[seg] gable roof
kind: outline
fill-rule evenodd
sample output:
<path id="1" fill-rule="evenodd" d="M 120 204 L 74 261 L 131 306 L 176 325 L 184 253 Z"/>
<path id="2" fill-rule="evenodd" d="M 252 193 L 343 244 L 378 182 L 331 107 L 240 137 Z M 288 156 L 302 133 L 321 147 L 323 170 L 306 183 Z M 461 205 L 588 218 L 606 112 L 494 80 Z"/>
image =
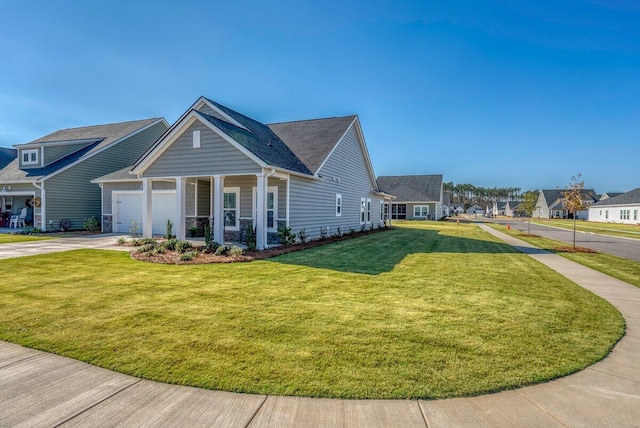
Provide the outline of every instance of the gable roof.
<path id="1" fill-rule="evenodd" d="M 540 190 L 543 196 L 548 207 L 550 207 L 555 204 L 559 200 L 565 199 L 563 194 L 567 189 L 554 189 L 552 190 Z M 592 189 L 583 189 L 582 195 L 583 197 L 588 196 L 597 201 L 597 196 L 596 192 Z"/>
<path id="2" fill-rule="evenodd" d="M 351 114 L 350 116 L 326 118 L 269 124 L 268 126 L 291 150 L 298 159 L 311 171 L 315 174 L 327 158 L 341 138 L 355 120 L 357 116 Z"/>
<path id="3" fill-rule="evenodd" d="M 619 205 L 640 204 L 640 188 L 637 188 L 625 193 L 616 196 L 605 199 L 593 204 L 592 206 L 600 206 Z"/>
<path id="4" fill-rule="evenodd" d="M 10 163 L 15 159 L 17 158 L 17 150 L 15 149 L 10 148 L 0 147 L 0 169 L 4 168 L 6 166 Z"/>
<path id="5" fill-rule="evenodd" d="M 266 164 L 305 174 L 311 174 L 311 171 L 300 161 L 286 144 L 267 126 L 247 117 L 235 112 L 234 117 L 227 113 L 244 126 L 244 129 L 235 125 L 202 112 L 196 111 L 196 113 L 248 150 L 260 159 Z"/>
<path id="6" fill-rule="evenodd" d="M 136 161 L 132 168 L 135 173 L 141 173 L 165 150 L 164 146 L 179 134 L 182 128 L 190 124 L 194 116 L 214 131 L 221 134 L 227 140 L 264 167 L 274 167 L 306 175 L 316 175 L 350 126 L 357 122 L 357 115 L 277 123 L 266 125 L 258 121 L 205 97 L 200 97 L 152 147 Z M 366 146 L 362 140 L 373 186 L 376 187 L 375 178 L 366 150 Z M 216 113 L 210 114 L 202 110 L 205 104 Z M 356 125 L 356 130 L 363 140 L 361 131 Z"/>
<path id="7" fill-rule="evenodd" d="M 425 201 L 440 201 L 442 186 L 442 174 L 436 175 L 416 175 L 394 176 L 381 176 L 377 178 L 377 182 L 379 189 L 383 192 L 396 196 L 396 201 L 412 201 L 416 202 Z"/>
<path id="8" fill-rule="evenodd" d="M 600 195 L 598 199 L 605 199 L 615 197 L 621 195 L 626 192 L 606 192 L 601 195 Z"/>
<path id="9" fill-rule="evenodd" d="M 59 130 L 25 144 L 15 145 L 16 148 L 27 148 L 54 143 L 89 140 L 87 144 L 91 144 L 100 139 L 100 144 L 96 145 L 89 151 L 84 154 L 89 155 L 130 134 L 159 121 L 164 121 L 164 118 L 151 118 L 147 119 L 107 124 L 65 129 Z"/>
<path id="10" fill-rule="evenodd" d="M 87 144 L 77 150 L 43 167 L 22 169 L 19 168 L 19 159 L 15 159 L 0 170 L 0 182 L 36 181 L 58 172 L 93 155 L 126 137 L 142 130 L 156 123 L 164 121 L 161 117 L 141 120 L 60 130 L 25 144 L 13 146 L 20 149 L 40 147 L 42 145 L 54 145 L 58 143 L 79 141 Z"/>

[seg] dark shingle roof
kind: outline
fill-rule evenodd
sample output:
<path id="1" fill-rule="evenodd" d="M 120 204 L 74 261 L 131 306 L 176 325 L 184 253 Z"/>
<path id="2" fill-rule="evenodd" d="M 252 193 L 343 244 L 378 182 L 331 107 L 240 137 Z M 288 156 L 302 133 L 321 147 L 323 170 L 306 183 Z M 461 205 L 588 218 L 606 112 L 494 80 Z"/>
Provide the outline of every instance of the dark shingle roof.
<path id="1" fill-rule="evenodd" d="M 17 150 L 15 149 L 10 148 L 0 147 L 0 169 L 4 168 L 6 166 L 15 159 L 17 158 Z"/>
<path id="2" fill-rule="evenodd" d="M 38 168 L 20 169 L 18 159 L 16 159 L 0 171 L 0 182 L 11 181 L 31 180 L 40 178 L 50 174 L 75 162 L 91 151 L 93 149 L 101 142 L 99 140 L 84 147 L 79 150 L 68 155 L 42 168 Z"/>
<path id="3" fill-rule="evenodd" d="M 640 204 L 640 188 L 636 188 L 626 193 L 621 194 L 617 196 L 606 199 L 593 204 L 593 206 L 623 205 L 632 204 Z"/>
<path id="4" fill-rule="evenodd" d="M 380 191 L 396 196 L 396 201 L 440 201 L 441 190 L 442 186 L 442 175 L 407 175 L 405 176 L 382 176 L 377 178 L 377 183 Z"/>
<path id="5" fill-rule="evenodd" d="M 555 189 L 551 190 L 541 190 L 548 206 L 550 207 L 555 202 L 559 199 L 564 199 L 563 193 L 567 190 L 564 189 Z M 582 196 L 590 196 L 597 200 L 597 196 L 596 192 L 592 189 L 583 189 Z"/>
<path id="6" fill-rule="evenodd" d="M 60 130 L 47 135 L 20 146 L 22 148 L 55 142 L 83 141 L 87 144 L 80 149 L 42 168 L 29 168 L 23 170 L 19 168 L 19 163 L 17 158 L 0 170 L 0 182 L 17 181 L 38 179 L 53 173 L 96 152 L 112 143 L 156 122 L 163 120 L 161 117 L 141 120 Z"/>
<path id="7" fill-rule="evenodd" d="M 231 110 L 226 108 L 225 112 L 235 120 L 243 125 L 246 129 L 241 128 L 200 111 L 196 111 L 200 116 L 221 130 L 230 137 L 266 163 L 266 164 L 306 174 L 311 174 L 311 172 L 276 135 L 265 125 Z M 216 106 L 221 107 L 217 103 Z"/>
<path id="8" fill-rule="evenodd" d="M 282 140 L 310 171 L 316 174 L 319 168 L 355 119 L 355 115 L 338 117 L 269 124 L 268 127 Z"/>

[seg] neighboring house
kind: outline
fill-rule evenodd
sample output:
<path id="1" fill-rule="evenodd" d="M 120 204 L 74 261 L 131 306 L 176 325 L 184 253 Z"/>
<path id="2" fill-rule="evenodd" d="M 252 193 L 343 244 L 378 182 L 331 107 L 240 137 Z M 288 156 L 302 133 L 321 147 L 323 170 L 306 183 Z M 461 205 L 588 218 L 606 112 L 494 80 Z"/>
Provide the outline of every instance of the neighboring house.
<path id="1" fill-rule="evenodd" d="M 610 198 L 618 196 L 624 193 L 625 192 L 607 192 L 605 193 L 604 193 L 598 198 L 600 202 L 601 201 Z"/>
<path id="2" fill-rule="evenodd" d="M 0 196 L 3 202 L 3 212 L 10 201 L 10 211 L 16 212 L 28 206 L 33 225 L 43 230 L 61 230 L 61 220 L 68 219 L 71 229 L 82 229 L 86 219 L 93 216 L 99 219 L 101 212 L 100 208 L 101 194 L 100 189 L 89 181 L 100 176 L 131 164 L 153 144 L 169 127 L 162 117 L 143 120 L 60 130 L 26 144 L 15 145 L 17 157 L 0 169 Z"/>
<path id="3" fill-rule="evenodd" d="M 381 176 L 377 178 L 378 187 L 382 192 L 392 195 L 396 198 L 391 204 L 391 211 L 389 215 L 389 219 L 401 219 L 440 220 L 445 214 L 443 207 L 443 177 L 440 175 L 418 175 L 396 176 Z"/>
<path id="4" fill-rule="evenodd" d="M 453 215 L 457 215 L 464 214 L 465 210 L 464 209 L 464 204 L 458 203 L 451 203 L 449 206 L 450 214 Z"/>
<path id="5" fill-rule="evenodd" d="M 640 187 L 625 193 L 605 199 L 593 204 L 589 209 L 588 218 L 589 221 L 631 224 L 640 224 Z"/>
<path id="6" fill-rule="evenodd" d="M 207 223 L 212 224 L 213 240 L 242 241 L 250 227 L 255 229 L 257 248 L 265 248 L 270 243 L 276 243 L 278 226 L 289 226 L 294 234 L 304 230 L 310 239 L 355 229 L 377 226 L 383 221 L 384 203 L 392 198 L 379 191 L 358 117 L 350 116 L 280 123 L 266 125 L 202 96 L 175 123 L 129 170 L 118 171 L 93 181 L 102 187 L 104 231 L 129 232 L 132 223 L 139 224 L 144 237 L 165 233 L 167 220 L 172 220 L 174 234 L 182 240 L 190 228 L 203 229 Z"/>
<path id="7" fill-rule="evenodd" d="M 569 212 L 566 206 L 566 200 L 562 194 L 567 190 L 556 189 L 552 190 L 541 190 L 539 194 L 538 200 L 536 205 L 537 209 L 533 216 L 539 218 L 569 218 Z M 586 219 L 588 215 L 588 207 L 598 201 L 596 192 L 592 189 L 583 189 L 582 196 L 583 204 L 587 209 L 578 211 L 576 214 L 576 219 Z"/>
<path id="8" fill-rule="evenodd" d="M 480 206 L 476 204 L 467 209 L 466 212 L 467 214 L 474 215 L 478 214 L 479 215 L 484 215 L 485 210 Z"/>
<path id="9" fill-rule="evenodd" d="M 506 201 L 504 204 L 504 214 L 505 216 L 514 217 L 521 214 L 521 210 L 519 210 L 520 201 L 516 201 L 510 200 L 511 201 Z"/>

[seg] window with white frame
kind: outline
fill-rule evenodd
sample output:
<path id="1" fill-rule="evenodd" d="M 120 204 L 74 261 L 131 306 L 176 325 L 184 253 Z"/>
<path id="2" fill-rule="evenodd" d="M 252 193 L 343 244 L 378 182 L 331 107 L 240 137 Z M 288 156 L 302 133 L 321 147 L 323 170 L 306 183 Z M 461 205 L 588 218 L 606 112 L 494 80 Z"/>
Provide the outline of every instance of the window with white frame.
<path id="1" fill-rule="evenodd" d="M 193 148 L 200 148 L 201 146 L 201 131 L 199 130 L 194 130 L 193 133 Z"/>
<path id="2" fill-rule="evenodd" d="M 366 198 L 361 198 L 360 203 L 360 224 L 365 224 L 366 216 Z"/>
<path id="3" fill-rule="evenodd" d="M 22 164 L 25 165 L 30 165 L 37 164 L 39 163 L 38 158 L 38 154 L 39 150 L 37 149 L 30 149 L 28 150 L 22 150 Z"/>
<path id="4" fill-rule="evenodd" d="M 224 219 L 224 226 L 229 229 L 239 229 L 239 217 L 238 213 L 239 205 L 239 188 L 226 188 L 225 186 L 224 193 L 223 211 Z"/>
<path id="5" fill-rule="evenodd" d="M 416 205 L 415 207 L 414 205 L 414 218 L 426 218 L 429 213 L 429 207 L 427 206 Z"/>
<path id="6" fill-rule="evenodd" d="M 342 195 L 340 194 L 336 194 L 336 208 L 335 206 L 336 211 L 335 212 L 337 217 L 341 216 L 342 214 Z"/>
<path id="7" fill-rule="evenodd" d="M 633 213 L 633 220 L 638 220 L 638 211 L 636 208 Z"/>
<path id="8" fill-rule="evenodd" d="M 371 199 L 367 199 L 366 202 L 366 208 L 367 212 L 366 221 L 367 223 L 371 223 Z"/>
<path id="9" fill-rule="evenodd" d="M 623 220 L 629 220 L 630 218 L 630 210 L 621 210 L 620 213 L 620 219 Z"/>
<path id="10" fill-rule="evenodd" d="M 605 219 L 608 219 L 609 217 L 609 211 L 607 210 L 605 210 Z"/>
<path id="11" fill-rule="evenodd" d="M 382 222 L 385 220 L 385 205 L 384 201 L 380 201 L 380 215 L 379 219 L 381 223 Z"/>

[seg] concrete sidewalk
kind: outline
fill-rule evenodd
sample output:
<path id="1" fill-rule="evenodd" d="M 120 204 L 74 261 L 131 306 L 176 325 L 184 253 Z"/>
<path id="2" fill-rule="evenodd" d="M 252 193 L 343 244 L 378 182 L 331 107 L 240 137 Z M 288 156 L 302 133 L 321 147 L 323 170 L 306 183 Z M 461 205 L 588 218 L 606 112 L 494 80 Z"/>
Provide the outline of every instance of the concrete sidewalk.
<path id="1" fill-rule="evenodd" d="M 118 234 L 98 234 L 78 237 L 66 237 L 43 240 L 13 243 L 4 244 L 0 245 L 0 259 L 14 258 L 19 257 L 65 251 L 77 249 L 106 249 L 126 251 L 130 251 L 132 247 L 121 246 L 117 246 L 116 242 L 118 238 L 126 235 Z"/>
<path id="2" fill-rule="evenodd" d="M 279 427 L 318 426 L 381 427 L 518 426 L 595 426 L 640 427 L 640 289 L 589 269 L 556 255 L 539 250 L 524 242 L 481 225 L 484 229 L 614 304 L 627 320 L 627 333 L 607 358 L 574 375 L 530 387 L 483 396 L 435 401 L 416 400 L 342 400 L 282 397 L 238 394 L 156 383 L 116 373 L 63 357 L 41 352 L 0 341 L 0 426 L 48 427 L 53 426 L 158 426 Z"/>

